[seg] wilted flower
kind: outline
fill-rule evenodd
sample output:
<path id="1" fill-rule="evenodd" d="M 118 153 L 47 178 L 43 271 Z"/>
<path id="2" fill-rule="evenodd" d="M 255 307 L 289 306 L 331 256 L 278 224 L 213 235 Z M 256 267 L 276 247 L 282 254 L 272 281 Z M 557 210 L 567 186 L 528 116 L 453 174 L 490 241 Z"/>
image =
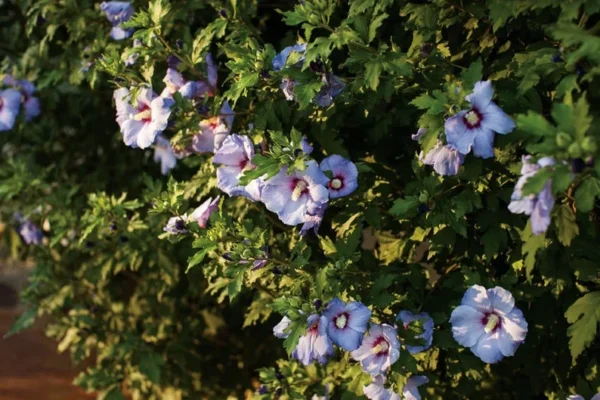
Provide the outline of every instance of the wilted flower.
<path id="1" fill-rule="evenodd" d="M 318 94 L 313 98 L 313 102 L 322 107 L 327 107 L 331 105 L 334 98 L 338 96 L 343 90 L 345 88 L 345 84 L 340 78 L 336 76 L 332 73 L 326 73 L 322 75 L 323 85 L 320 90 Z"/>
<path id="2" fill-rule="evenodd" d="M 460 344 L 471 349 L 474 354 L 486 363 L 496 363 L 506 356 L 513 356 L 519 345 L 524 342 L 527 333 L 528 327 L 521 310 L 515 307 L 515 301 L 511 293 L 500 287 L 486 290 L 483 286 L 474 285 L 465 292 L 460 305 L 452 312 L 450 321 L 454 338 Z"/>
<path id="3" fill-rule="evenodd" d="M 400 400 L 400 396 L 391 390 L 384 387 L 385 377 L 381 375 L 376 375 L 378 376 L 373 377 L 370 385 L 363 387 L 363 392 L 366 397 L 371 400 Z"/>
<path id="4" fill-rule="evenodd" d="M 287 174 L 287 169 L 283 168 L 277 175 L 266 181 L 262 190 L 261 198 L 267 208 L 271 211 L 277 213 L 282 222 L 288 225 L 296 225 L 305 222 L 308 211 L 316 205 L 322 205 L 328 201 L 328 193 L 325 186 L 329 179 L 320 171 L 316 162 L 312 160 L 306 163 L 306 168 L 304 171 L 296 170 L 290 175 Z"/>
<path id="5" fill-rule="evenodd" d="M 37 245 L 41 244 L 43 237 L 42 232 L 38 226 L 29 220 L 25 219 L 21 217 L 19 221 L 20 223 L 18 228 L 18 232 L 26 244 L 32 244 Z"/>
<path id="6" fill-rule="evenodd" d="M 13 128 L 17 115 L 18 116 L 20 104 L 21 96 L 19 92 L 13 89 L 0 90 L 0 131 L 9 130 Z"/>
<path id="7" fill-rule="evenodd" d="M 294 93 L 294 86 L 300 84 L 297 82 L 287 78 L 283 78 L 280 87 L 282 90 L 287 101 L 295 101 L 296 97 Z"/>
<path id="8" fill-rule="evenodd" d="M 518 180 L 515 186 L 508 209 L 515 214 L 529 214 L 533 233 L 537 235 L 546 231 L 551 221 L 550 214 L 555 202 L 551 189 L 552 185 L 552 179 L 548 180 L 542 189 L 537 195 L 533 194 L 523 197 L 522 191 L 524 186 L 528 179 L 532 177 L 542 168 L 556 164 L 552 157 L 543 157 L 535 163 L 529 162 L 532 156 L 523 156 L 523 163 L 521 171 L 522 176 Z"/>
<path id="9" fill-rule="evenodd" d="M 379 325 L 377 324 L 371 324 L 369 332 L 362 341 L 362 345 L 356 350 L 352 351 L 352 358 L 360 362 L 363 370 L 372 375 L 376 375 L 381 374 L 387 371 L 393 363 L 397 361 L 400 355 L 400 343 L 397 337 L 397 333 L 396 328 L 386 324 Z"/>
<path id="10" fill-rule="evenodd" d="M 218 195 L 215 199 L 209 198 L 192 212 L 187 218 L 187 222 L 193 221 L 197 222 L 200 228 L 206 228 L 209 219 L 211 214 L 217 209 L 220 198 Z"/>
<path id="11" fill-rule="evenodd" d="M 414 337 L 425 341 L 425 345 L 421 346 L 417 346 L 405 345 L 407 350 L 411 354 L 415 354 L 426 350 L 430 348 L 432 343 L 433 337 L 434 323 L 431 317 L 427 313 L 423 312 L 416 314 L 414 314 L 409 311 L 403 310 L 398 315 L 397 320 L 401 321 L 404 329 L 408 329 L 411 323 L 418 321 L 422 322 L 423 333 L 420 334 Z"/>
<path id="12" fill-rule="evenodd" d="M 182 214 L 184 215 L 172 217 L 168 220 L 167 225 L 162 229 L 166 232 L 173 234 L 180 234 L 188 232 L 187 227 L 188 216 L 186 214 Z"/>
<path id="13" fill-rule="evenodd" d="M 286 332 L 286 330 L 290 325 L 292 321 L 286 316 L 284 316 L 280 322 L 273 328 L 273 335 L 277 337 L 283 339 L 287 338 L 289 336 L 289 332 Z"/>
<path id="14" fill-rule="evenodd" d="M 329 357 L 333 355 L 334 351 L 331 341 L 326 332 L 327 320 L 322 316 L 313 314 L 308 317 L 308 327 L 306 333 L 299 340 L 297 347 L 292 353 L 292 357 L 296 359 L 306 366 L 312 364 L 315 360 L 322 364 L 326 362 Z"/>
<path id="15" fill-rule="evenodd" d="M 442 176 L 450 176 L 457 175 L 460 167 L 464 162 L 464 155 L 459 152 L 450 145 L 444 145 L 440 142 L 439 142 L 424 156 L 422 151 L 419 156 L 419 160 L 424 164 L 433 166 L 435 171 Z"/>
<path id="16" fill-rule="evenodd" d="M 117 122 L 120 126 L 125 144 L 132 147 L 139 147 L 143 149 L 149 147 L 154 141 L 157 135 L 163 131 L 167 126 L 169 117 L 171 113 L 171 108 L 174 104 L 174 100 L 167 97 L 157 97 L 155 93 L 149 88 L 141 88 L 137 97 L 137 109 L 131 105 L 131 95 L 129 90 L 125 88 L 115 90 L 114 95 L 117 111 Z"/>
<path id="17" fill-rule="evenodd" d="M 241 195 L 256 201 L 260 199 L 260 182 L 252 182 L 252 185 L 243 186 L 239 185 L 239 179 L 243 175 L 244 171 L 255 168 L 251 161 L 254 154 L 254 146 L 249 137 L 233 134 L 226 138 L 221 147 L 217 150 L 213 159 L 213 163 L 222 165 L 217 168 L 217 187 L 224 192 L 231 196 L 237 196 Z"/>
<path id="18" fill-rule="evenodd" d="M 285 48 L 278 54 L 273 58 L 272 62 L 273 70 L 275 71 L 279 71 L 285 67 L 288 58 L 291 53 L 294 52 L 304 53 L 306 49 L 306 44 L 302 43 L 303 44 L 297 44 L 293 46 L 289 46 Z M 300 65 L 304 58 L 303 54 L 299 60 Z"/>
<path id="19" fill-rule="evenodd" d="M 415 376 L 411 376 L 407 381 L 402 390 L 402 394 L 405 400 L 421 400 L 421 396 L 419 392 L 418 387 L 424 384 L 428 383 L 428 379 L 426 376 L 419 375 Z"/>
<path id="20" fill-rule="evenodd" d="M 411 137 L 411 139 L 417 141 L 424 135 L 428 132 L 428 129 L 426 128 L 419 128 L 416 134 L 412 134 Z"/>
<path id="21" fill-rule="evenodd" d="M 330 198 L 337 198 L 351 194 L 358 186 L 357 180 L 358 176 L 358 172 L 355 164 L 339 155 L 331 155 L 320 162 L 320 170 L 324 172 L 330 171 L 332 176 L 327 185 Z"/>
<path id="22" fill-rule="evenodd" d="M 160 162 L 161 166 L 161 173 L 166 176 L 172 168 L 174 168 L 177 162 L 177 158 L 176 158 L 169 140 L 162 135 L 158 135 L 156 139 L 154 156 L 154 162 Z"/>
<path id="23" fill-rule="evenodd" d="M 327 319 L 327 332 L 332 341 L 337 345 L 348 351 L 352 351 L 359 348 L 363 340 L 363 336 L 366 330 L 372 312 L 362 303 L 354 301 L 346 304 L 337 297 L 329 302 L 323 314 Z"/>
<path id="24" fill-rule="evenodd" d="M 515 127 L 513 120 L 492 101 L 493 91 L 490 81 L 481 81 L 476 83 L 472 94 L 465 97 L 471 104 L 471 109 L 462 111 L 446 120 L 445 125 L 445 131 L 448 143 L 462 154 L 468 154 L 472 149 L 475 155 L 482 158 L 488 158 L 493 157 L 494 132 L 501 134 L 506 134 L 512 131 Z"/>
<path id="25" fill-rule="evenodd" d="M 105 14 L 107 18 L 113 27 L 112 27 L 110 35 L 115 40 L 120 40 L 128 38 L 133 34 L 133 28 L 124 29 L 120 27 L 120 24 L 130 19 L 134 15 L 134 10 L 130 2 L 114 1 L 101 3 L 100 8 Z"/>

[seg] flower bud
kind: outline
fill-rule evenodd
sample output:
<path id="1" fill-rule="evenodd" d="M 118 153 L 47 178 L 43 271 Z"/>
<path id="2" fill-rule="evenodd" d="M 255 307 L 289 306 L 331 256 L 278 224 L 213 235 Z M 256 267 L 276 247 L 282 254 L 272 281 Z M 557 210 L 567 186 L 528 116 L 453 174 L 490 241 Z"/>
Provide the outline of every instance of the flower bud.
<path id="1" fill-rule="evenodd" d="M 425 191 L 424 191 L 420 193 L 418 200 L 422 203 L 426 203 L 429 199 L 429 194 Z"/>
<path id="2" fill-rule="evenodd" d="M 559 132 L 556 137 L 556 143 L 558 147 L 563 148 L 567 148 L 571 143 L 573 139 L 572 138 L 568 133 L 563 132 Z"/>
<path id="3" fill-rule="evenodd" d="M 568 147 L 568 153 L 570 157 L 575 158 L 580 158 L 582 155 L 582 151 L 581 147 L 577 142 L 573 143 Z"/>
<path id="4" fill-rule="evenodd" d="M 582 142 L 581 146 L 584 151 L 588 153 L 595 153 L 597 150 L 597 145 L 595 139 L 592 137 L 585 137 Z"/>

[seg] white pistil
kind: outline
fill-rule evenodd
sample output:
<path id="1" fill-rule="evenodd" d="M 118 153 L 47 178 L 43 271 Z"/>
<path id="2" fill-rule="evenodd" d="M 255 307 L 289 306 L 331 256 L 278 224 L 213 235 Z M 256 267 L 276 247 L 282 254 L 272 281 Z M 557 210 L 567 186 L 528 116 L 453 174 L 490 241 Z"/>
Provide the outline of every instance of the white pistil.
<path id="1" fill-rule="evenodd" d="M 476 125 L 480 120 L 479 116 L 478 115 L 475 111 L 471 110 L 472 111 L 467 112 L 465 116 L 465 119 L 472 125 Z"/>
<path id="2" fill-rule="evenodd" d="M 372 352 L 373 354 L 377 354 L 385 352 L 387 352 L 389 348 L 389 346 L 388 342 L 384 340 L 384 341 L 381 342 L 374 347 L 373 346 Z"/>
<path id="3" fill-rule="evenodd" d="M 331 182 L 330 186 L 334 189 L 340 189 L 342 186 L 342 181 L 340 179 L 336 178 L 334 178 Z"/>
<path id="4" fill-rule="evenodd" d="M 137 121 L 141 121 L 152 118 L 151 117 L 151 111 L 150 109 L 146 109 L 136 114 L 135 114 L 133 119 Z"/>
<path id="5" fill-rule="evenodd" d="M 347 317 L 343 314 L 336 319 L 335 323 L 338 329 L 344 329 L 346 326 L 347 321 Z"/>
<path id="6" fill-rule="evenodd" d="M 500 321 L 500 318 L 495 314 L 490 314 L 487 322 L 484 329 L 486 333 L 490 334 L 489 333 L 494 331 Z"/>
<path id="7" fill-rule="evenodd" d="M 293 201 L 297 201 L 306 189 L 307 189 L 308 185 L 304 180 L 298 180 L 296 184 L 291 197 Z"/>

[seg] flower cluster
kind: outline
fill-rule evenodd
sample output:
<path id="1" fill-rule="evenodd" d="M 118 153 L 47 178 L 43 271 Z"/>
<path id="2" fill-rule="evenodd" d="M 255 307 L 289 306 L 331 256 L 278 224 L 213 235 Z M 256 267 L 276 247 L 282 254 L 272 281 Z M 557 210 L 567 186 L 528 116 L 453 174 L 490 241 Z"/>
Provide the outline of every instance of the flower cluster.
<path id="1" fill-rule="evenodd" d="M 130 37 L 133 33 L 133 28 L 125 29 L 121 27 L 121 24 L 129 20 L 134 15 L 134 9 L 130 2 L 116 1 L 110 1 L 100 3 L 100 8 L 104 13 L 109 22 L 112 24 L 110 35 L 114 40 L 122 40 Z"/>
<path id="2" fill-rule="evenodd" d="M 320 90 L 315 96 L 312 101 L 320 107 L 329 107 L 333 102 L 334 98 L 338 96 L 343 91 L 345 84 L 342 80 L 331 72 L 326 71 L 324 64 L 320 61 L 311 63 L 311 70 L 321 76 L 322 85 Z M 278 54 L 273 58 L 272 63 L 273 70 L 277 72 L 284 70 L 287 65 L 288 59 L 293 52 L 300 53 L 300 59 L 292 66 L 298 68 L 302 66 L 305 57 L 306 45 L 304 43 L 286 47 Z M 296 97 L 294 93 L 294 88 L 301 84 L 301 82 L 295 81 L 287 77 L 283 77 L 280 87 L 285 97 L 289 101 L 295 101 Z"/>
<path id="3" fill-rule="evenodd" d="M 21 104 L 23 105 L 24 117 L 24 121 L 29 121 L 38 116 L 41 112 L 39 98 L 32 96 L 35 92 L 35 85 L 29 81 L 16 79 L 11 75 L 6 75 L 2 82 L 6 88 L 0 91 L 0 131 L 12 130 L 20 111 Z"/>

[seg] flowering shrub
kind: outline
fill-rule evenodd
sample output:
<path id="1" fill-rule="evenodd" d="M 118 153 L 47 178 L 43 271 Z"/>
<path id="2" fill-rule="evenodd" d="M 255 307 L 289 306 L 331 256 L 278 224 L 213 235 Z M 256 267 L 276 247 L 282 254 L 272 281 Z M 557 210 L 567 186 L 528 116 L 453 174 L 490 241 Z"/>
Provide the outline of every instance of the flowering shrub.
<path id="1" fill-rule="evenodd" d="M 600 91 L 600 4 L 595 0 L 550 1 L 530 0 L 429 0 L 181 1 L 119 2 L 10 0 L 0 3 L 1 66 L 0 109 L 0 208 L 3 242 L 12 257 L 30 257 L 37 263 L 21 299 L 29 306 L 9 334 L 28 328 L 38 316 L 50 316 L 47 334 L 58 341 L 58 349 L 90 364 L 74 382 L 106 399 L 183 399 L 239 397 L 376 399 L 591 398 L 600 391 L 597 331 L 600 314 L 598 231 L 600 184 Z"/>

